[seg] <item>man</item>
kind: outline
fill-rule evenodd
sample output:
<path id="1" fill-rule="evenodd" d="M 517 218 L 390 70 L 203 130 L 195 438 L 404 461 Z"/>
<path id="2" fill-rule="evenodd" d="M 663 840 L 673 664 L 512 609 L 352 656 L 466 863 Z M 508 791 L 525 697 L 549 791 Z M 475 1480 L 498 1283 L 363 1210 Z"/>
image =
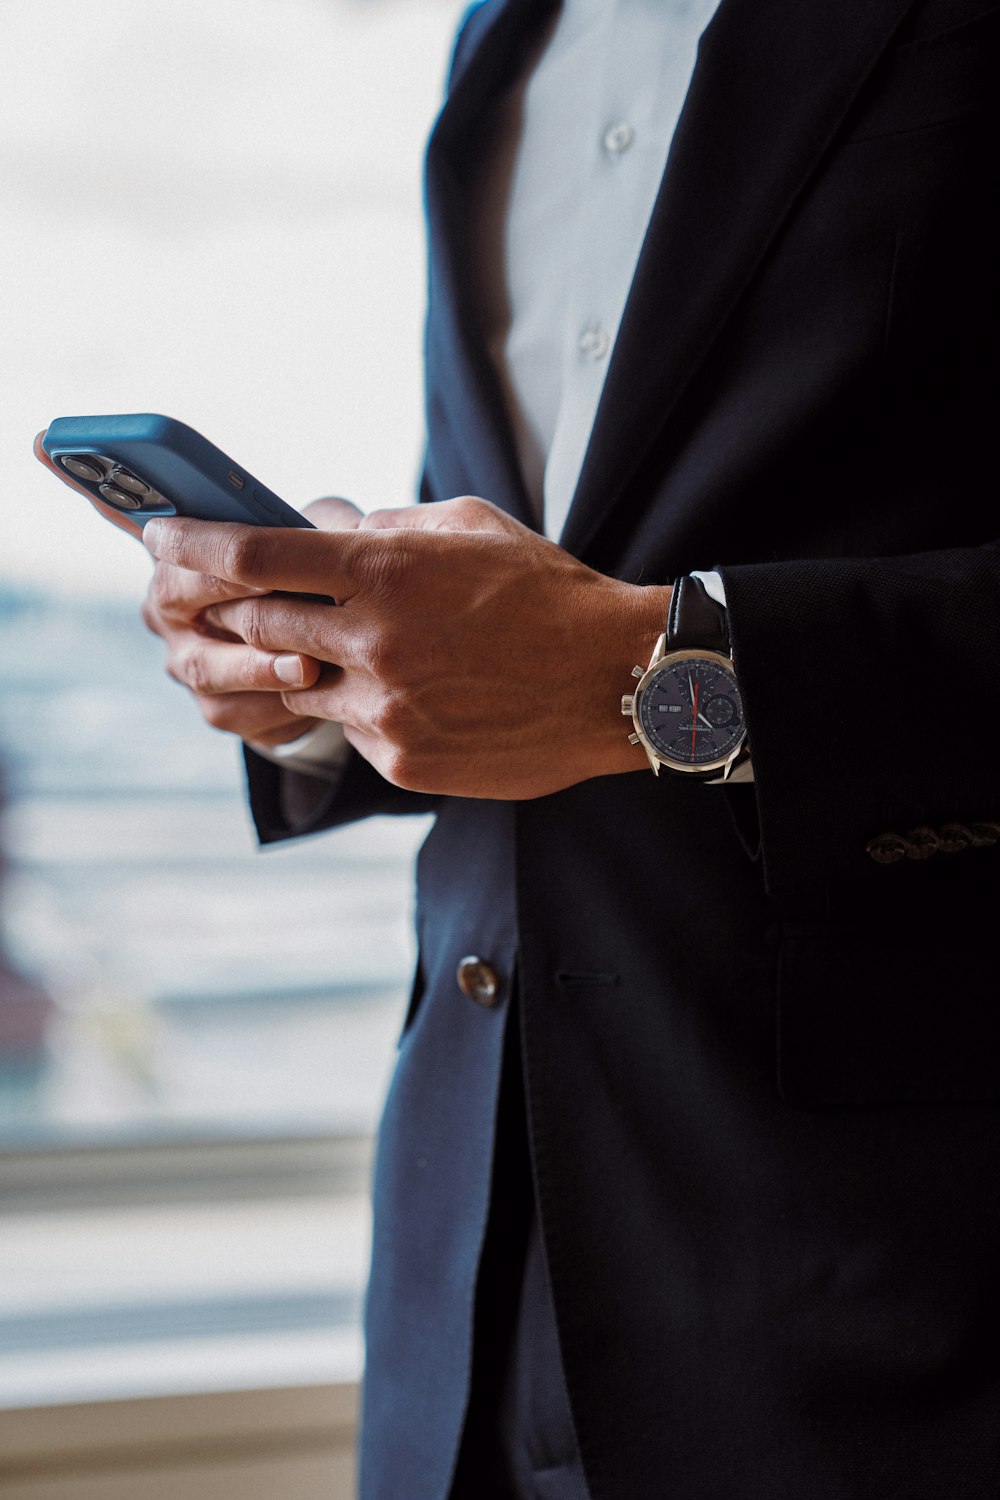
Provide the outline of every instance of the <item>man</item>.
<path id="1" fill-rule="evenodd" d="M 996 176 L 1000 10 L 993 0 L 728 0 L 720 5 L 489 0 L 467 19 L 429 156 L 428 453 L 421 508 L 366 517 L 333 502 L 317 534 L 169 523 L 146 535 L 159 560 L 148 615 L 210 720 L 247 738 L 253 809 L 265 841 L 382 811 L 437 813 L 419 862 L 419 969 L 379 1144 L 362 1461 L 365 1500 L 540 1496 L 555 1500 L 882 1500 L 988 1500 L 999 1480 L 1000 1022 L 996 974 L 1000 592 L 992 440 L 998 353 Z M 274 589 L 336 598 L 337 605 L 268 596 Z"/>

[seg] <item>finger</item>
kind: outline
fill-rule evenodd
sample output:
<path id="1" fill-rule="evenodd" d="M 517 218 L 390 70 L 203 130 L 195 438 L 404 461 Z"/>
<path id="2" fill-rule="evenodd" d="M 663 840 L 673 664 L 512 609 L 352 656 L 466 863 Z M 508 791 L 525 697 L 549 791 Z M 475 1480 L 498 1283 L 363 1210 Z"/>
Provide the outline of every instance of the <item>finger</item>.
<path id="1" fill-rule="evenodd" d="M 368 734 L 373 734 L 378 717 L 379 693 L 370 680 L 358 674 L 339 671 L 324 676 L 317 685 L 303 689 L 287 690 L 282 696 L 282 702 L 288 711 L 307 717 L 329 720 Z"/>
<path id="2" fill-rule="evenodd" d="M 200 697 L 237 693 L 260 692 L 276 694 L 288 688 L 311 687 L 319 677 L 321 666 L 312 658 L 294 653 L 268 653 L 243 645 L 188 636 L 168 657 L 167 672 Z"/>
<path id="3" fill-rule="evenodd" d="M 249 589 L 246 585 L 236 585 L 218 577 L 193 572 L 164 563 L 157 563 L 149 586 L 148 599 L 153 611 L 168 621 L 193 622 L 210 604 L 246 597 Z"/>
<path id="4" fill-rule="evenodd" d="M 259 745 L 263 745 L 270 749 L 293 742 L 318 726 L 322 721 L 312 718 L 301 718 L 296 715 L 289 715 L 286 710 L 283 721 L 271 730 L 263 729 L 258 733 L 250 734 L 245 732 L 242 737 Z"/>
<path id="5" fill-rule="evenodd" d="M 387 530 L 400 529 L 417 530 L 508 531 L 519 524 L 493 504 L 478 497 L 465 496 L 454 499 L 411 506 L 387 508 L 371 512 L 362 519 L 361 530 Z"/>
<path id="6" fill-rule="evenodd" d="M 353 502 L 341 497 L 321 497 L 305 506 L 302 512 L 318 529 L 328 531 L 351 530 L 357 528 L 363 516 L 363 512 Z"/>
<path id="7" fill-rule="evenodd" d="M 289 710 L 275 694 L 236 693 L 195 699 L 203 718 L 211 727 L 269 747 L 290 742 L 298 738 L 318 723 L 315 719 L 303 717 Z"/>
<path id="8" fill-rule="evenodd" d="M 358 530 L 331 532 L 294 528 L 251 526 L 176 518 L 150 520 L 145 527 L 143 541 L 158 560 L 244 586 L 243 593 L 273 589 L 346 598 L 355 592 L 365 564 L 377 551 L 378 537 L 362 537 Z"/>
<path id="9" fill-rule="evenodd" d="M 363 620 L 355 613 L 344 614 L 338 606 L 270 595 L 216 605 L 205 610 L 202 618 L 209 624 L 238 638 L 259 651 L 269 653 L 293 652 L 334 665 L 356 665 L 369 659 L 370 646 Z"/>

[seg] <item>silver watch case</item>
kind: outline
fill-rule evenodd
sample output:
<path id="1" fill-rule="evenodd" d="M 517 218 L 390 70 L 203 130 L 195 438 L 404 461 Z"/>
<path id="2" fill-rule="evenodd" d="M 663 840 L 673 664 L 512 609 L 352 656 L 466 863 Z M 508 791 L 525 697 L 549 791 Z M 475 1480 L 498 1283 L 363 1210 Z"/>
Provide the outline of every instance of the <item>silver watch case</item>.
<path id="1" fill-rule="evenodd" d="M 666 652 L 665 632 L 658 637 L 648 668 L 633 667 L 633 676 L 639 679 L 633 694 L 623 695 L 621 702 L 622 716 L 631 717 L 634 728 L 628 736 L 630 743 L 642 745 L 654 774 L 659 775 L 661 766 L 665 766 L 672 772 L 701 780 L 723 782 L 728 780 L 737 762 L 745 755 L 747 748 L 746 728 L 738 743 L 724 758 L 696 765 L 672 759 L 653 747 L 641 726 L 639 710 L 645 690 L 664 668 L 678 662 L 694 659 L 715 661 L 732 673 L 734 669 L 732 658 L 718 651 L 702 648 L 687 648 Z"/>

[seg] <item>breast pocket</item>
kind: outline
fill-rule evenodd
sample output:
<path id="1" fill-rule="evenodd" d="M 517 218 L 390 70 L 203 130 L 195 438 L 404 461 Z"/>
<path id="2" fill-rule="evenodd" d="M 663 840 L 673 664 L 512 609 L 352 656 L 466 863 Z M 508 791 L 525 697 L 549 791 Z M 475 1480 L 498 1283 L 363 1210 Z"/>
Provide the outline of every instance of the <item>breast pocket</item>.
<path id="1" fill-rule="evenodd" d="M 845 141 L 856 142 L 928 128 L 984 110 L 996 109 L 1000 101 L 1000 5 L 984 10 L 942 30 L 933 30 L 933 16 L 924 16 L 924 30 L 930 25 L 930 34 L 911 34 L 883 56 L 845 123 Z M 940 19 L 955 15 L 954 5 Z"/>
<path id="2" fill-rule="evenodd" d="M 855 926 L 832 928 L 788 927 L 784 932 L 779 970 L 778 1071 L 780 1093 L 787 1102 L 805 1107 L 886 1103 L 1000 1101 L 1000 973 L 995 932 L 979 926 L 951 927 L 945 935 L 932 923 L 878 930 Z"/>

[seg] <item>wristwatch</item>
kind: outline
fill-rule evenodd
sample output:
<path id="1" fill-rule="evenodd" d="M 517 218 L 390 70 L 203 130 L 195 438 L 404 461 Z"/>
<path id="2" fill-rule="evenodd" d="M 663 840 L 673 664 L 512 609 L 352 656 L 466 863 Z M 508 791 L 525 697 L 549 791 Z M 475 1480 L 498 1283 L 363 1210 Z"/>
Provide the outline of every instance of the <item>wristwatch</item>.
<path id="1" fill-rule="evenodd" d="M 674 581 L 665 632 L 657 639 L 648 667 L 635 666 L 632 675 L 639 680 L 634 692 L 621 698 L 621 713 L 633 721 L 630 743 L 642 745 L 655 775 L 664 767 L 669 773 L 709 783 L 728 781 L 739 763 L 749 759 L 743 704 L 734 668 L 725 608 L 709 595 L 699 577 L 686 576 Z"/>

